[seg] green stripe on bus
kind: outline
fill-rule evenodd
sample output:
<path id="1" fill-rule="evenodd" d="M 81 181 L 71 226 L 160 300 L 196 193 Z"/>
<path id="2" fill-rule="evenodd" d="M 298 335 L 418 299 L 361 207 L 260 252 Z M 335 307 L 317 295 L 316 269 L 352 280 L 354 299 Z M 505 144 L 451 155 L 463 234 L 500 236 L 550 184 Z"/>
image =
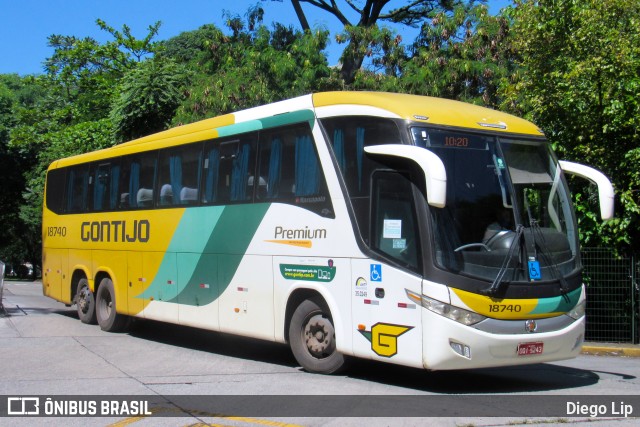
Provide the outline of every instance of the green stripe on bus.
<path id="1" fill-rule="evenodd" d="M 243 122 L 221 127 L 216 129 L 220 138 L 267 129 L 284 126 L 297 123 L 308 122 L 311 128 L 313 127 L 315 117 L 313 111 L 309 110 L 300 110 L 271 117 Z"/>
<path id="2" fill-rule="evenodd" d="M 250 121 L 244 122 L 222 127 L 216 129 L 220 138 L 241 134 L 246 133 L 257 131 L 262 129 L 262 124 L 260 120 L 252 120 Z"/>
<path id="3" fill-rule="evenodd" d="M 539 314 L 550 313 L 567 312 L 574 308 L 580 298 L 582 290 L 582 286 L 563 296 L 548 298 L 542 298 L 538 300 L 538 304 L 531 314 Z"/>
<path id="4" fill-rule="evenodd" d="M 138 298 L 160 300 L 166 302 L 197 306 L 206 305 L 216 300 L 229 285 L 270 204 L 253 204 L 209 207 L 187 209 L 174 235 L 158 271 L 152 283 Z M 176 287 L 167 287 L 167 281 L 177 277 Z"/>
<path id="5" fill-rule="evenodd" d="M 288 113 L 260 119 L 263 124 L 263 128 L 266 129 L 304 122 L 309 122 L 311 128 L 313 129 L 313 127 L 315 116 L 312 110 L 300 110 Z"/>

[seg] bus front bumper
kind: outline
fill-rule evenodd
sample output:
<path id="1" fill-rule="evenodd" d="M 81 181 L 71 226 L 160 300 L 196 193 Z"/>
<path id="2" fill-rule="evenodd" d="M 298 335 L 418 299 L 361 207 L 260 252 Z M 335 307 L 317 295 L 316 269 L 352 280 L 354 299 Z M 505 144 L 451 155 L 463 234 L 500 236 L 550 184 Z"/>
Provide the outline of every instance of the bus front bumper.
<path id="1" fill-rule="evenodd" d="M 423 366 L 430 370 L 445 370 L 481 368 L 540 363 L 573 358 L 579 354 L 584 340 L 585 322 L 584 316 L 562 329 L 543 333 L 497 334 L 481 331 L 470 326 L 466 326 L 425 309 L 423 313 Z M 522 324 L 524 329 L 525 320 L 521 320 Z"/>

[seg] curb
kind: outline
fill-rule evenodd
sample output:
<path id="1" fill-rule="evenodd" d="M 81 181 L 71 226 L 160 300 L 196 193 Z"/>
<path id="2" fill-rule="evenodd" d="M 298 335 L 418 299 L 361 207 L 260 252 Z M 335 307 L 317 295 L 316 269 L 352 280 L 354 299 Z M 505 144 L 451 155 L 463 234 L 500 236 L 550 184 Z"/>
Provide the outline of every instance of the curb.
<path id="1" fill-rule="evenodd" d="M 582 348 L 581 354 L 591 355 L 610 356 L 640 357 L 640 348 L 636 347 L 608 346 L 598 346 L 584 345 Z"/>

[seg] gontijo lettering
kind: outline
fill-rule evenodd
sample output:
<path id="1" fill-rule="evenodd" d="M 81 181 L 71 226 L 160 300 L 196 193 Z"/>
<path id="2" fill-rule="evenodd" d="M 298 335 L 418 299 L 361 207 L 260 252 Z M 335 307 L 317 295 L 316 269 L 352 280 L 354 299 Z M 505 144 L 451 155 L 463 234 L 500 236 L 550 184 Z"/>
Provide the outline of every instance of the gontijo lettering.
<path id="1" fill-rule="evenodd" d="M 82 241 L 103 242 L 138 242 L 145 243 L 149 241 L 150 235 L 150 222 L 147 220 L 134 220 L 132 224 L 124 220 L 116 220 L 112 221 L 103 221 L 81 222 L 81 237 Z"/>

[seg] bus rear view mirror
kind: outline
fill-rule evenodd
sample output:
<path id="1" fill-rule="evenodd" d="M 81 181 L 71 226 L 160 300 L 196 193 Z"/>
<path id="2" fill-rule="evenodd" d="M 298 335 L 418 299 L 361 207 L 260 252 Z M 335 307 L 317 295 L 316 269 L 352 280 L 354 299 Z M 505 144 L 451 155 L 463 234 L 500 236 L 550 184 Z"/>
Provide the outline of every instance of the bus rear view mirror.
<path id="1" fill-rule="evenodd" d="M 364 150 L 367 154 L 376 156 L 391 157 L 416 164 L 424 172 L 428 204 L 435 207 L 442 208 L 446 206 L 446 170 L 444 165 L 440 158 L 435 154 L 427 149 L 415 146 L 394 144 L 378 145 L 365 147 Z"/>
<path id="2" fill-rule="evenodd" d="M 608 178 L 601 172 L 591 167 L 576 163 L 562 160 L 560 160 L 559 163 L 562 170 L 566 173 L 578 176 L 589 180 L 595 183 L 598 189 L 599 200 L 601 216 L 602 220 L 608 220 L 613 218 L 614 208 L 614 190 L 612 185 Z"/>

